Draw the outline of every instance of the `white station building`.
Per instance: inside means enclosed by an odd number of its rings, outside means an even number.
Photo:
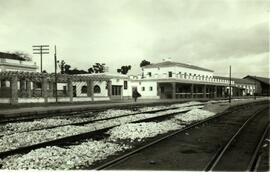
[[[214,76],[214,71],[204,68],[192,65],[172,61],[171,59],[165,59],[161,62],[152,64],[142,67],[142,73],[136,76],[128,75],[102,73],[96,74],[61,75],[62,81],[57,83],[57,90],[56,92],[54,77],[50,74],[41,74],[36,72],[37,68],[36,64],[27,64],[18,56],[6,53],[0,55],[0,79],[1,83],[0,88],[0,103],[31,103],[56,102],[56,93],[59,102],[86,101],[124,100],[128,99],[132,99],[132,94],[135,89],[142,95],[139,99],[171,99],[194,98],[221,98],[229,95],[229,78],[225,77]],[[231,83],[231,96],[237,96],[254,95],[255,84],[250,81],[243,79],[232,78]],[[20,74],[19,80],[14,81],[14,76]],[[21,73],[12,73],[14,70]]]
[[[204,68],[187,64],[172,61],[171,59],[164,59],[162,62],[148,65],[143,67],[141,75],[131,76],[116,74],[117,75],[107,74],[83,74],[86,75],[105,75],[112,78],[111,93],[110,99],[131,99],[133,90],[136,88],[141,95],[140,99],[168,99],[191,98],[215,98],[229,96],[229,78],[214,76],[214,71]],[[254,84],[243,79],[237,79],[233,78],[231,82],[232,89],[231,94],[235,96],[252,95],[255,88]],[[97,98],[108,97],[107,83],[103,81],[104,82],[95,82],[94,87],[94,96]],[[74,92],[74,96],[85,96],[87,87],[87,83],[74,83],[73,87],[76,92]]]

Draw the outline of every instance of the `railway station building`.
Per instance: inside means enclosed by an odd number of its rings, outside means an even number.
[[[234,83],[234,85],[232,91],[232,95],[235,96],[249,96],[254,95],[255,91],[256,93],[255,86],[254,82],[251,81],[246,79],[236,78],[231,78],[231,79]],[[229,80],[229,77],[214,76],[214,78],[223,79]]]
[[[23,103],[38,103],[61,102],[94,101],[119,100],[132,99],[132,93],[136,88],[141,95],[140,99],[171,99],[194,98],[222,98],[229,95],[229,78],[225,77],[214,76],[214,71],[204,68],[192,65],[172,61],[171,59],[164,59],[162,62],[148,65],[142,68],[142,73],[138,75],[126,75],[105,73],[93,74],[81,74],[77,75],[57,74],[40,73],[36,72],[37,68],[36,64],[25,64],[18,56],[3,54],[0,56],[1,61],[0,66],[1,67],[0,76],[1,85],[0,90],[0,103],[8,103],[12,104]],[[255,83],[249,79],[242,79],[232,78],[231,83],[231,96],[238,96],[253,95],[255,90]],[[8,62],[7,58],[18,63]]]
[[[213,98],[224,97],[229,94],[229,80],[225,78],[215,78],[212,70],[200,67],[182,63],[174,62],[170,59],[164,59],[162,62],[148,65],[143,67],[143,71],[141,76],[136,76],[132,78],[132,86],[138,89],[142,96],[142,98],[172,99],[187,98]],[[234,81],[232,81],[232,85],[234,85]]]
[[[107,74],[83,74],[88,76],[95,75],[102,75],[111,78],[112,86],[110,99],[131,99],[133,90],[136,88],[141,95],[141,99],[170,99],[193,98],[221,98],[229,95],[229,77],[224,77],[214,76],[214,71],[204,68],[192,65],[172,61],[171,59],[164,59],[162,62],[148,65],[142,68],[142,73],[136,76],[132,75],[131,76],[116,74],[117,75]],[[242,96],[253,95],[255,88],[255,84],[249,80],[237,78],[231,78],[231,96]],[[95,82],[94,89],[95,97],[106,97],[107,91],[106,83],[99,82]],[[81,97],[84,88],[86,88],[86,83],[78,84],[73,86],[76,87],[76,95]]]
[[[255,84],[256,85],[256,89],[255,93],[258,95],[266,96],[270,96],[270,80],[269,78],[254,76],[247,75],[249,76],[247,76],[243,78],[250,81],[250,82]]]

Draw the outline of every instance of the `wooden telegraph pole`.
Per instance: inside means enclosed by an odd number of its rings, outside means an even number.
[[[229,68],[229,103],[231,103],[231,65]]]
[[[58,83],[57,79],[58,81],[57,72],[57,55],[56,46],[55,44],[54,49],[55,53],[54,54],[55,70],[55,94],[56,104],[58,101],[57,86],[57,81]]]
[[[255,101],[256,99],[256,84],[257,86],[256,81],[256,75],[255,77],[254,81],[255,79],[254,84],[254,92],[253,93]]]
[[[40,54],[40,70],[41,68],[40,72],[42,73],[43,72],[42,63],[42,58],[43,56],[41,55],[45,54],[49,54],[49,45],[36,45],[32,46],[33,48],[33,54]]]

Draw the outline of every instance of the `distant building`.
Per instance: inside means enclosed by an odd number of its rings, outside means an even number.
[[[19,56],[19,55],[11,53],[8,53],[0,52],[0,72],[12,71],[29,72],[36,72],[37,68],[38,68],[36,64],[30,61],[28,61],[24,58]],[[6,97],[10,96],[10,90],[9,92],[10,82],[4,79],[0,79],[0,97]],[[20,87],[21,85],[18,81],[18,86]]]
[[[0,52],[0,72],[3,71],[17,71],[32,72],[36,72],[36,71],[38,67],[36,64],[30,61],[27,61],[26,59],[19,56],[15,54],[10,53],[6,53]]]
[[[232,91],[234,93],[231,95],[238,96],[246,96],[253,95],[255,91],[255,86],[254,82],[251,81],[246,79],[236,78],[231,78],[232,79],[230,80],[234,82]],[[224,79],[229,80],[229,77],[214,76],[214,78]]]
[[[269,90],[270,92],[270,78],[260,77],[256,76],[252,76],[248,75],[249,76],[244,77],[244,79],[249,80],[249,81],[254,83],[255,85],[256,83],[256,89],[255,93],[258,95],[262,95],[266,96],[265,95],[269,96],[270,95]]]

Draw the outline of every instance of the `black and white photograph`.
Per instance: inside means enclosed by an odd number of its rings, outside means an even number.
[[[46,0],[0,0],[0,171],[20,171],[24,170],[39,171],[151,171],[270,171],[270,137],[269,133],[270,125],[270,75],[269,68],[270,62],[269,45],[270,31],[270,0]]]

